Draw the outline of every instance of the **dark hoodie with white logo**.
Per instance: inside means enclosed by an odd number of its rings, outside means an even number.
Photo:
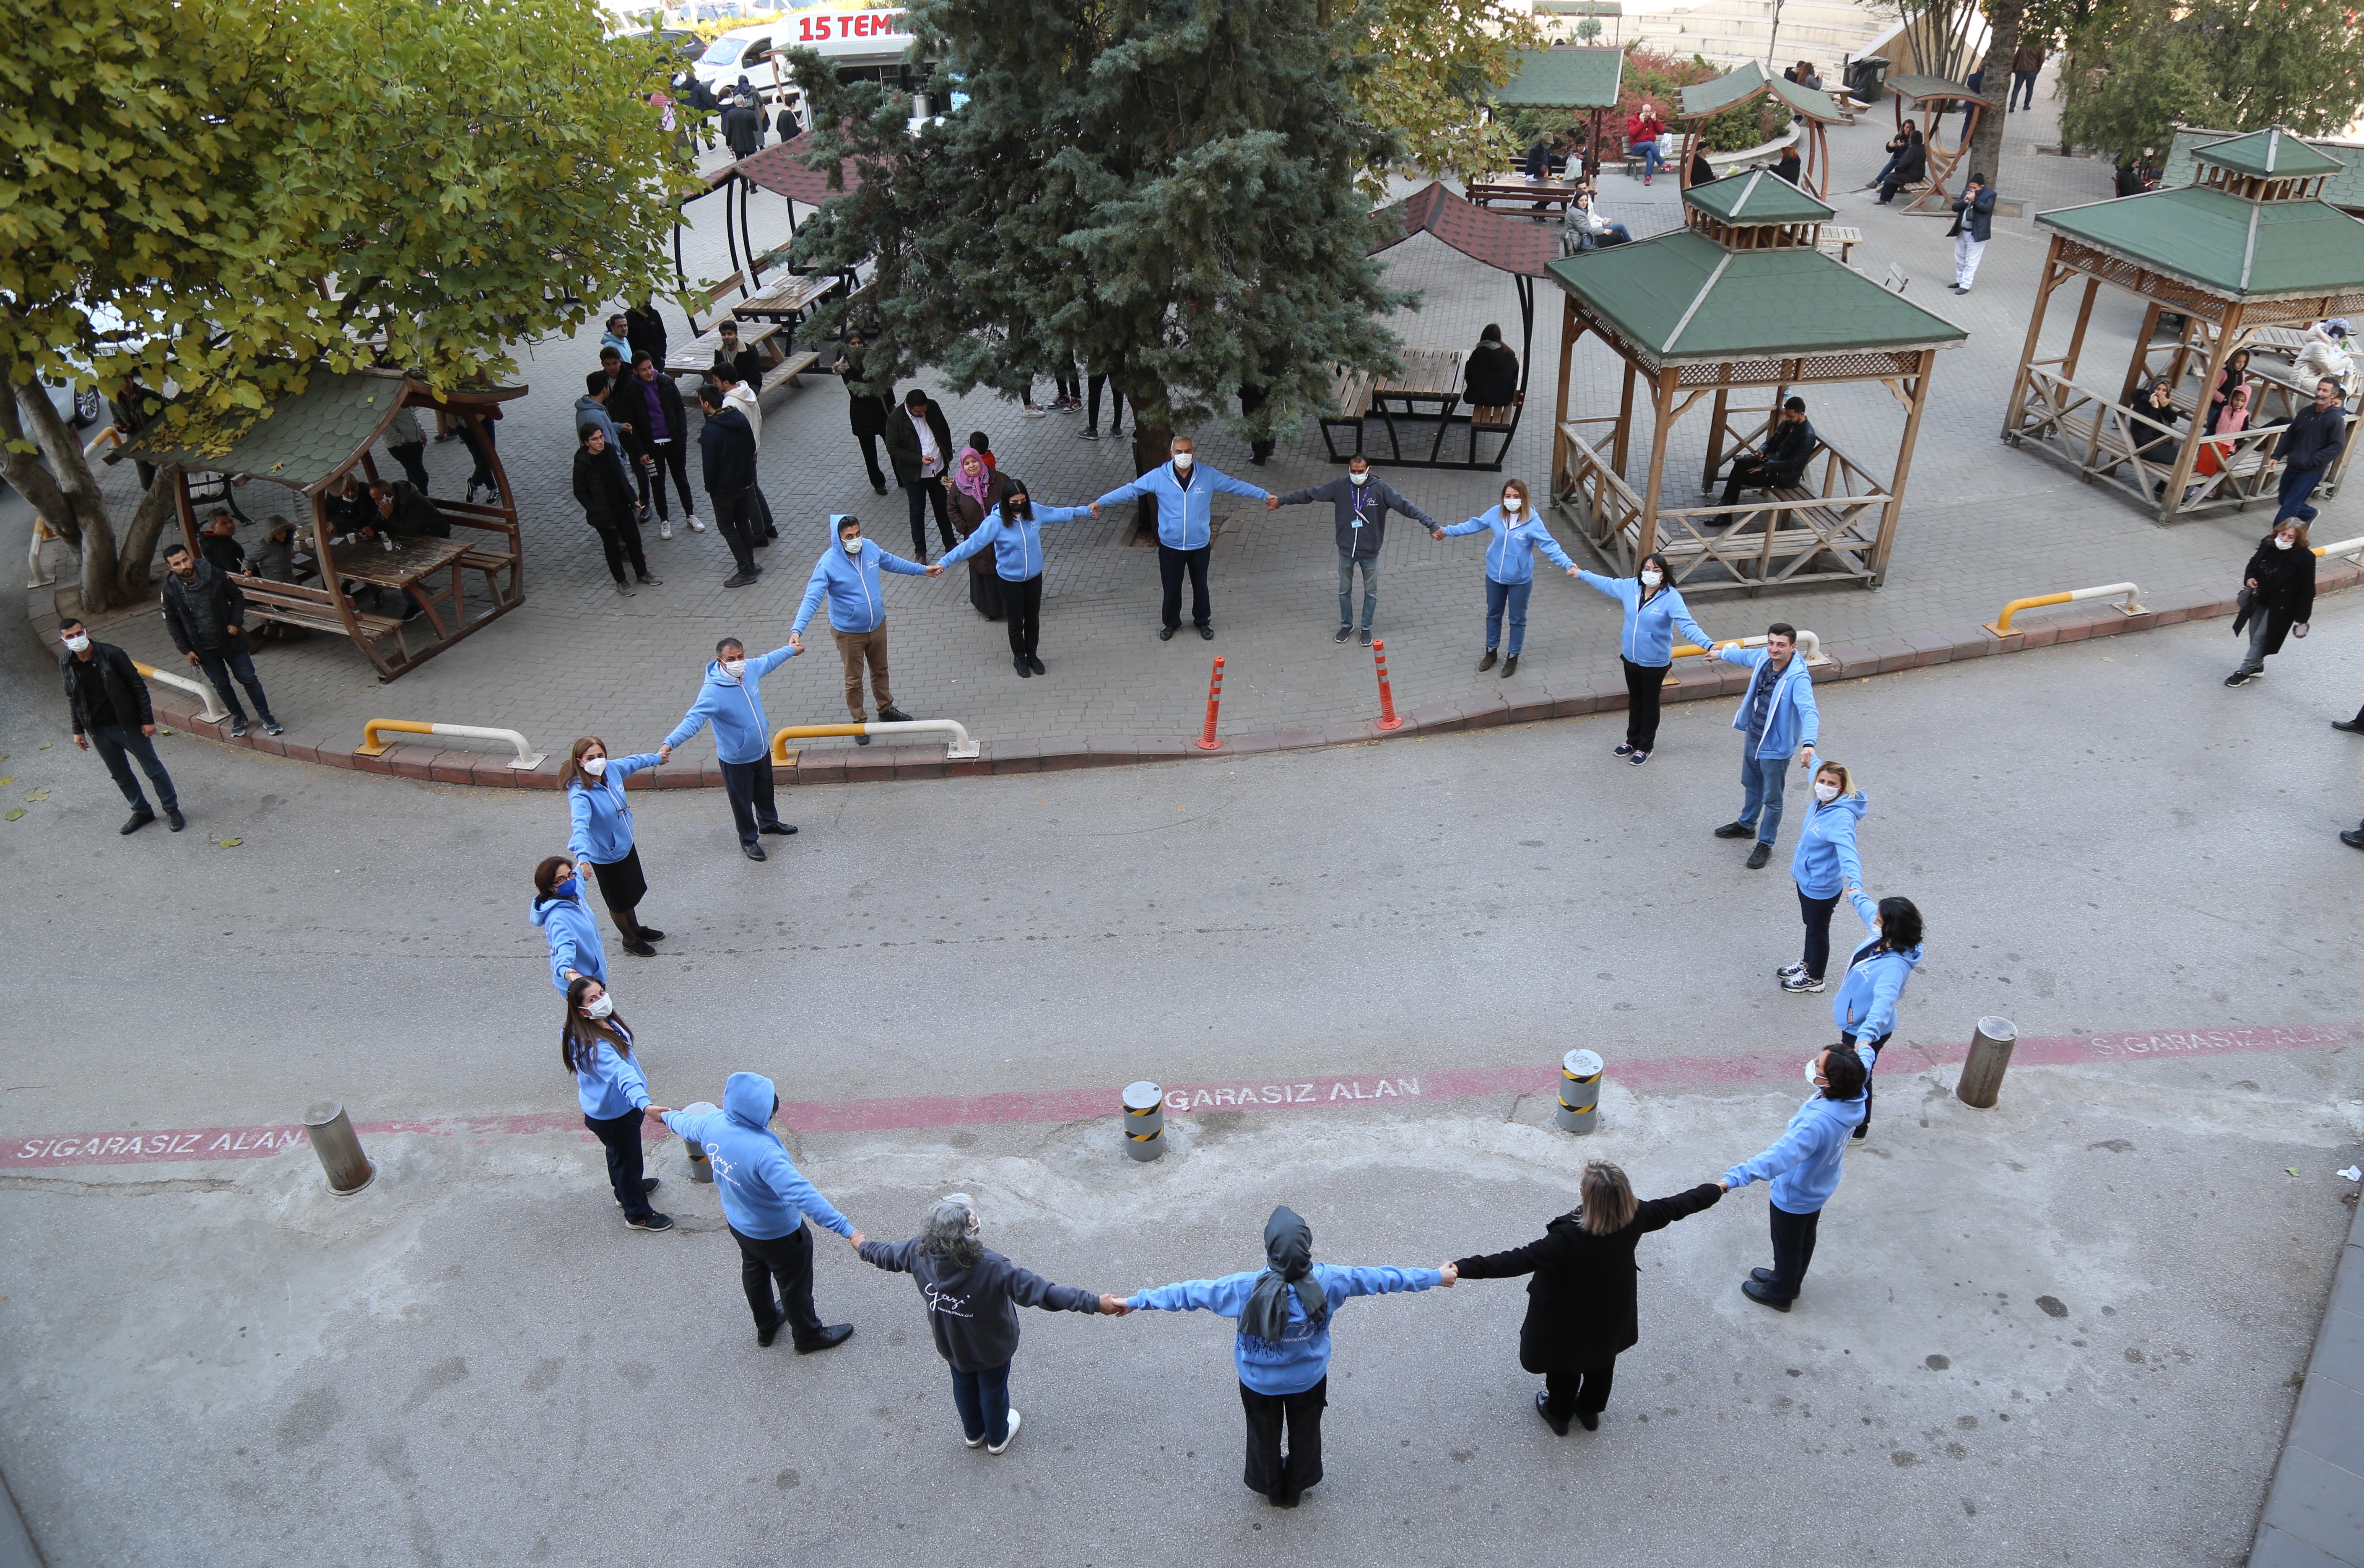
[[[1002,1366],[1012,1359],[1020,1336],[1016,1307],[1026,1306],[1051,1311],[1098,1312],[1098,1295],[1053,1283],[987,1249],[974,1264],[961,1264],[950,1257],[923,1251],[916,1239],[899,1243],[866,1240],[859,1250],[864,1260],[882,1269],[913,1274],[925,1305],[929,1324],[939,1351],[956,1371],[975,1373]]]

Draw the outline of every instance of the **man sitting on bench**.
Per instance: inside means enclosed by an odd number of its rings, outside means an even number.
[[[1771,433],[1760,456],[1743,450],[1734,459],[1722,503],[1726,507],[1736,506],[1743,489],[1766,490],[1795,486],[1819,443],[1814,430],[1807,419],[1805,400],[1794,395],[1784,402],[1780,417]]]

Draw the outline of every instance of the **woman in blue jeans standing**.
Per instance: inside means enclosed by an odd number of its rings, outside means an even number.
[[[675,1222],[652,1207],[646,1195],[659,1184],[659,1178],[643,1176],[641,1132],[646,1112],[663,1113],[667,1107],[651,1106],[645,1076],[634,1054],[632,1037],[599,981],[585,974],[570,983],[561,1042],[563,1062],[575,1076],[585,1126],[605,1145],[610,1184],[630,1229],[649,1233],[669,1230]]]
[[[1457,526],[1432,530],[1435,539],[1488,530],[1486,651],[1477,667],[1481,673],[1496,666],[1506,613],[1511,629],[1508,651],[1500,674],[1508,679],[1517,669],[1525,633],[1527,605],[1533,584],[1534,550],[1539,550],[1572,577],[1580,572],[1533,510],[1527,487],[1521,480],[1506,480],[1499,506]]]

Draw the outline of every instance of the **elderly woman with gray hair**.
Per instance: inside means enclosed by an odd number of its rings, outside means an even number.
[[[998,1455],[1007,1451],[1020,1427],[1020,1414],[1009,1405],[1008,1378],[1020,1335],[1017,1306],[1120,1316],[1127,1309],[1119,1298],[1054,1284],[982,1245],[973,1198],[956,1192],[931,1205],[920,1236],[897,1244],[850,1238],[862,1258],[878,1268],[914,1275],[938,1351],[951,1365],[954,1396],[967,1445]]]

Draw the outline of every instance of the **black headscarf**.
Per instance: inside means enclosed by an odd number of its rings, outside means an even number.
[[[1288,1322],[1286,1290],[1293,1285],[1311,1324],[1319,1326],[1327,1317],[1326,1293],[1312,1272],[1310,1229],[1307,1222],[1286,1206],[1277,1207],[1267,1223],[1264,1237],[1269,1267],[1257,1280],[1248,1303],[1238,1320],[1240,1332],[1274,1342],[1282,1339]]]

